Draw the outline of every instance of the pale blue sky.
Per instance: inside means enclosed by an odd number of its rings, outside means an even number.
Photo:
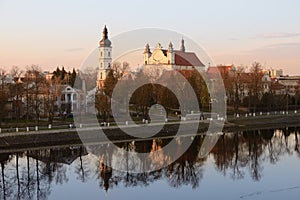
[[[145,1],[135,0],[119,1],[115,0],[99,1],[95,0],[79,1],[70,0],[62,1],[54,0],[50,1],[26,0],[0,0],[0,67],[9,67],[14,64],[21,67],[32,64],[38,64],[45,69],[52,69],[59,65],[70,67],[79,67],[84,58],[96,47],[101,35],[103,25],[107,24],[111,36],[134,29],[146,27],[153,27],[164,28],[176,31],[188,36],[205,48],[217,64],[241,64],[248,65],[256,60],[269,67],[283,68],[286,73],[300,74],[300,1],[296,0],[266,0],[262,1],[256,0],[249,1],[233,0],[182,1],[160,0]]]

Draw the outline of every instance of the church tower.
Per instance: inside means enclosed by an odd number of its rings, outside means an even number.
[[[167,51],[168,65],[174,65],[175,61],[175,56],[173,46],[173,45],[170,41],[169,46]]]
[[[180,51],[185,52],[185,50],[184,39],[182,37],[181,42]]]
[[[97,72],[97,83],[98,89],[99,89],[103,88],[103,84],[105,80],[111,66],[112,58],[112,49],[111,42],[108,38],[108,31],[106,27],[107,26],[105,26],[102,33],[102,38],[99,43],[99,64]]]
[[[151,58],[151,53],[149,44],[147,43],[145,47],[144,54],[144,63],[145,65],[150,64],[149,61],[150,56]]]

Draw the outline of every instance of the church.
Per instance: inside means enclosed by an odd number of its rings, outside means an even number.
[[[181,45],[179,50],[174,50],[173,45],[170,41],[168,48],[169,49],[163,49],[160,43],[158,43],[152,53],[149,46],[149,44],[146,44],[144,52],[144,65],[150,67],[152,66],[150,65],[159,65],[166,69],[167,70],[193,70],[194,68],[201,67],[205,67],[204,65],[198,58],[194,52],[186,52],[184,43],[184,39],[182,37],[181,41]]]
[[[167,49],[164,49],[160,43],[157,43],[156,47],[151,51],[149,44],[147,43],[144,50],[143,54],[144,58],[143,69],[146,70],[150,70],[158,67],[161,71],[170,70],[181,70],[188,71],[192,70],[196,68],[201,69],[205,69],[205,65],[201,62],[195,53],[186,51],[184,40],[182,37],[179,50],[175,50],[172,43],[170,42]],[[99,53],[99,65],[97,68],[97,85],[98,89],[102,88],[107,75],[110,69],[112,61],[112,44],[108,37],[108,31],[106,26],[105,26],[102,33],[102,38],[99,42],[99,47],[98,45]]]

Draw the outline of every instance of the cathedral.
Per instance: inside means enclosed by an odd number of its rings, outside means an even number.
[[[156,47],[151,52],[149,44],[146,44],[143,54],[144,58],[143,69],[145,70],[149,70],[153,69],[158,68],[163,71],[168,70],[192,70],[196,68],[205,69],[205,65],[202,63],[194,52],[187,52],[185,46],[183,37],[181,43],[179,50],[175,50],[172,43],[170,42],[167,49],[163,49],[160,43],[157,43]],[[112,61],[112,44],[108,37],[108,31],[106,26],[105,26],[102,33],[102,38],[99,43],[99,65],[97,69],[97,88],[99,89],[103,88],[106,77],[110,69]]]
[[[149,46],[149,44],[146,44],[144,52],[144,65],[149,68],[154,65],[157,66],[157,65],[161,66],[167,70],[191,70],[198,67],[205,68],[204,64],[200,61],[194,52],[186,52],[183,38],[182,37],[180,49],[178,50],[174,50],[173,45],[170,41],[168,48],[169,49],[163,49],[160,43],[158,43],[152,53]]]

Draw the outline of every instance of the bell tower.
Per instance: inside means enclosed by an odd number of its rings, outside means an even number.
[[[100,40],[98,50],[99,48],[99,64],[97,72],[97,83],[98,89],[99,89],[103,88],[103,84],[110,69],[112,60],[112,49],[111,42],[108,38],[108,31],[106,25],[105,26],[102,33],[102,39]]]
[[[149,61],[150,56],[151,58],[151,53],[150,48],[148,42],[145,47],[144,54],[144,63],[145,65],[150,64]]]

